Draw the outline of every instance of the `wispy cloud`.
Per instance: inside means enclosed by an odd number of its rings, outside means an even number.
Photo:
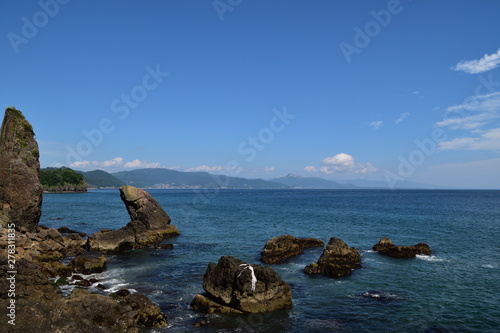
[[[436,126],[455,130],[468,131],[470,135],[463,135],[438,144],[439,150],[491,150],[495,151],[500,150],[500,128],[497,119],[500,119],[500,91],[488,94],[475,96],[468,98],[466,103],[451,106],[446,109],[445,118],[435,124]]]
[[[268,172],[273,172],[277,169],[276,168],[272,166],[270,167],[264,167],[263,171],[267,173]]]
[[[309,172],[318,172],[319,170],[315,167],[311,165],[307,166],[304,169],[304,171]]]
[[[353,168],[355,164],[355,160],[353,156],[348,154],[342,153],[333,156],[324,158],[322,162],[332,169],[338,171]]]
[[[237,174],[243,170],[241,167],[233,168],[223,165],[224,166],[219,166],[199,165],[201,166],[192,167],[187,169],[186,171],[191,172],[206,172],[218,174]]]
[[[100,161],[95,160],[93,161],[84,160],[82,161],[77,161],[69,165],[71,168],[84,169],[97,169],[95,168],[104,169],[108,169],[115,170],[119,168],[156,168],[160,167],[160,163],[143,161],[137,159],[132,161],[129,161],[124,163],[124,159],[121,157],[116,157],[110,160]]]
[[[488,124],[495,119],[500,118],[500,91],[488,94],[475,96],[468,98],[467,102],[446,108],[445,119],[436,123],[436,126],[443,127],[447,127],[453,130],[461,129],[466,130],[475,130]]]
[[[132,168],[130,169],[137,168],[158,168],[161,166],[160,163],[154,162],[149,162],[137,159],[132,161],[127,162],[124,164],[124,168]]]
[[[485,72],[493,69],[500,66],[500,48],[497,52],[490,55],[486,54],[481,58],[477,60],[460,61],[458,64],[450,69],[457,71],[462,71],[471,74],[476,74]]]
[[[377,130],[383,125],[383,121],[375,121],[371,122],[369,126],[370,126],[374,129]]]
[[[117,157],[112,159],[103,161],[86,161],[88,160],[81,161],[77,161],[71,164],[70,163],[70,167],[75,168],[99,167],[106,168],[120,166],[123,162],[123,158],[119,157]]]
[[[409,112],[405,112],[401,114],[399,118],[394,122],[399,123],[400,123],[406,119],[410,114]]]
[[[478,136],[472,137],[457,138],[447,141],[439,143],[438,149],[443,150],[485,150],[500,151],[500,128],[496,128],[489,130],[485,131]]]
[[[324,158],[322,161],[322,165],[316,167],[312,165],[306,166],[304,169],[305,172],[314,173],[321,173],[329,175],[336,173],[344,173],[365,174],[374,172],[378,170],[370,163],[357,163],[354,157],[352,155],[341,153],[328,157]]]
[[[109,167],[118,166],[122,164],[123,160],[123,158],[119,157],[117,157],[107,161],[103,161],[102,164],[103,167]]]

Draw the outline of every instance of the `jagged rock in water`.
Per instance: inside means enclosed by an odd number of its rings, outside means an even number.
[[[165,227],[170,224],[171,219],[168,215],[158,203],[147,191],[131,186],[124,186],[120,188],[120,196],[125,205],[130,217],[131,221],[137,220],[142,222],[148,230],[151,229],[160,229]]]
[[[102,230],[89,237],[89,246],[91,250],[107,253],[112,253],[137,248],[141,248],[157,244],[167,237],[176,236],[180,234],[175,226],[170,224],[171,219],[155,199],[151,197],[149,193],[144,190],[129,186],[124,186],[120,188],[120,195],[132,220],[126,226],[116,230]]]
[[[430,255],[432,251],[428,245],[424,243],[419,243],[415,245],[411,246],[400,246],[394,245],[392,241],[388,238],[381,238],[379,242],[373,246],[373,250],[385,255],[395,258],[414,258],[420,254],[426,255]]]
[[[325,243],[321,240],[313,238],[299,238],[289,235],[282,235],[282,236],[273,238],[267,241],[261,254],[261,261],[268,264],[275,264],[283,262],[287,259],[302,254],[305,248],[316,247],[323,247]]]
[[[310,264],[304,269],[305,273],[310,275],[315,274],[323,274],[328,276],[337,278],[351,275],[353,269],[360,268],[361,266],[361,258],[356,248],[349,247],[345,242],[338,238],[332,237],[319,259],[317,263]]]
[[[228,256],[224,256],[219,259],[218,264],[212,263],[209,264],[203,279],[203,288],[207,293],[203,295],[196,295],[191,304],[192,307],[197,311],[208,313],[243,313],[248,312],[253,313],[273,311],[292,308],[292,293],[289,285],[281,279],[275,271],[268,267],[264,267],[260,265],[250,265],[236,258]]]
[[[6,108],[0,135],[0,223],[4,228],[13,223],[18,230],[24,228],[32,232],[36,231],[41,214],[42,196],[42,186],[40,180],[40,174],[39,151],[32,126],[25,118],[22,113],[14,108]]]

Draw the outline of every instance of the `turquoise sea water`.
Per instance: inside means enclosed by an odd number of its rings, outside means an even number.
[[[149,190],[165,209],[182,235],[165,241],[174,244],[174,250],[143,249],[110,256],[107,271],[97,276],[109,291],[124,287],[143,292],[158,304],[169,317],[170,327],[164,332],[328,332],[500,332],[500,191],[288,190],[225,190],[219,191]],[[236,316],[199,314],[192,311],[189,305],[195,294],[202,292],[202,277],[209,262],[217,262],[222,255],[231,255],[252,264],[259,264],[260,252],[268,239],[284,234],[324,239],[325,243],[333,236],[343,239],[348,245],[357,247],[362,257],[362,268],[353,272],[350,277],[338,279],[305,275],[302,268],[317,260],[322,252],[320,248],[310,249],[304,254],[284,264],[270,266],[292,286],[294,309],[268,314],[256,314]],[[128,215],[117,190],[100,190],[82,194],[44,194],[42,224],[51,227],[66,226],[90,234],[103,228],[119,228],[128,222]],[[428,243],[433,251],[432,255],[406,260],[388,258],[371,251],[372,246],[382,237],[389,237],[398,245],[412,245],[422,241]],[[192,324],[208,319],[209,325],[196,329]]]

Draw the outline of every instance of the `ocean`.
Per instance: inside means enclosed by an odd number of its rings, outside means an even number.
[[[108,256],[108,270],[94,275],[109,292],[124,288],[142,292],[156,302],[168,316],[169,328],[153,332],[461,332],[500,332],[500,191],[400,190],[148,190],[163,207],[182,235],[167,240],[175,248],[162,250],[144,249]],[[260,264],[260,252],[267,240],[285,234],[323,239],[326,244],[331,237],[337,237],[359,250],[362,258],[362,268],[354,271],[350,277],[336,279],[320,276],[308,276],[302,272],[305,266],[319,259],[322,248],[307,249],[304,254],[280,265],[269,265],[291,286],[293,294],[293,309],[273,313],[239,315],[201,314],[190,310],[190,302],[196,294],[202,292],[202,277],[209,262],[217,262],[222,255],[230,255],[252,264]],[[93,190],[88,193],[44,194],[41,224],[57,228],[63,226],[90,234],[104,228],[120,228],[130,220],[117,190]],[[411,245],[421,242],[427,243],[433,251],[432,256],[419,256],[414,259],[395,259],[379,255],[371,249],[383,237],[389,237],[396,245]],[[209,324],[199,328],[192,325],[206,320]]]

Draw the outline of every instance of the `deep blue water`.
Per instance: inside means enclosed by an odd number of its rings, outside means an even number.
[[[108,257],[108,271],[97,276],[109,291],[124,287],[143,292],[158,304],[169,317],[170,327],[165,332],[187,332],[191,331],[214,332],[326,332],[500,332],[500,191],[465,191],[303,190],[225,190],[219,191],[149,190],[165,209],[182,235],[166,241],[175,244],[172,250],[137,250]],[[231,255],[252,264],[259,264],[260,251],[268,239],[284,234],[324,239],[325,243],[333,236],[343,239],[348,245],[357,247],[361,254],[363,267],[346,278],[336,279],[305,275],[302,268],[317,260],[322,252],[320,248],[307,250],[305,254],[281,265],[271,265],[285,281],[292,285],[294,309],[269,314],[235,315],[204,315],[193,312],[189,305],[194,295],[202,291],[202,277],[209,262],[216,262],[222,255]],[[90,234],[103,228],[120,228],[130,220],[117,190],[101,190],[83,194],[44,194],[42,224],[51,227],[67,226]],[[428,243],[433,251],[433,255],[407,260],[390,259],[370,250],[381,237],[389,237],[398,245],[412,245],[422,241]],[[207,318],[210,324],[197,330],[191,325]],[[369,297],[367,292],[381,297]]]

